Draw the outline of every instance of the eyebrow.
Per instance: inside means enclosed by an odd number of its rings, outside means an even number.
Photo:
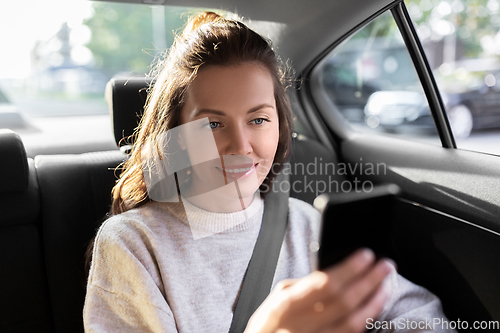
[[[218,110],[206,108],[197,111],[194,115],[194,117],[198,117],[199,115],[206,114],[213,114],[223,116],[227,115],[226,114],[225,112]],[[274,109],[276,108],[272,105],[267,103],[264,103],[252,108],[248,111],[247,110],[247,114],[253,113],[261,109],[266,108],[270,108]]]

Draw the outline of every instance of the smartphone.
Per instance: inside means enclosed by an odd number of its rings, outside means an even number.
[[[396,261],[394,255],[391,226],[393,222],[392,211],[395,201],[401,192],[400,188],[393,184],[385,184],[372,187],[372,191],[351,192],[339,194],[324,194],[315,199],[314,205],[322,214],[321,229],[316,263],[319,270],[323,270],[340,262],[359,248],[371,248],[379,258],[388,257]]]

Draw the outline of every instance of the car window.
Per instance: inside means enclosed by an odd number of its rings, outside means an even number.
[[[96,150],[117,149],[112,135],[109,111],[104,99],[105,85],[112,77],[123,76],[145,75],[150,72],[152,62],[160,57],[173,41],[174,33],[184,25],[190,14],[202,10],[181,7],[82,1],[78,0],[49,0],[41,2],[30,0],[24,2],[2,2],[0,8],[0,42],[2,46],[0,57],[0,128],[10,128],[21,135],[29,156],[54,153],[77,153]],[[4,33],[8,31],[16,31],[16,33]]]
[[[407,6],[435,76],[457,144],[457,148],[496,154],[500,154],[500,146],[497,142],[500,137],[500,17],[500,3],[496,0],[477,1],[473,0],[456,0],[452,1],[436,0],[406,0]]]
[[[336,47],[321,65],[322,86],[326,94],[340,114],[358,131],[378,133],[382,135],[392,135],[433,144],[441,145],[433,119],[424,93],[410,56],[391,12],[387,11],[351,36],[348,40]]]
[[[8,99],[7,98],[4,93],[3,94],[1,90],[0,93],[0,104],[6,104],[10,103]]]

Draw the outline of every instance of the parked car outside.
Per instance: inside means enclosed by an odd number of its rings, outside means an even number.
[[[500,79],[500,70],[485,72],[467,72],[471,77],[476,78],[475,83],[470,83],[467,88],[458,89],[455,87],[454,91],[440,93],[442,97],[451,127],[456,138],[466,138],[470,135],[472,130],[477,130],[500,127]],[[365,119],[368,126],[375,128],[379,126],[388,131],[394,131],[404,125],[426,130],[434,130],[435,126],[425,97],[421,92],[401,91],[376,91],[369,97],[364,109]]]

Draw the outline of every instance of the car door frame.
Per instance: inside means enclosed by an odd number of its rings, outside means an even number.
[[[387,171],[383,174],[361,174],[359,168],[351,174],[350,178],[377,183],[395,183],[403,190],[402,198],[409,207],[418,207],[417,215],[423,218],[428,212],[431,219],[437,222],[442,219],[448,228],[463,227],[471,233],[480,232],[474,241],[488,238],[489,245],[500,251],[500,198],[500,157],[495,155],[457,149],[439,90],[410,16],[403,1],[396,1],[386,7],[381,9],[353,28],[321,54],[301,75],[305,82],[297,93],[299,101],[305,116],[315,130],[318,140],[336,151],[340,161],[353,165],[361,163],[376,165],[384,162]],[[426,96],[438,131],[442,146],[437,146],[381,135],[356,132],[349,126],[329,99],[322,87],[320,71],[321,62],[325,56],[374,19],[387,10],[391,11],[402,35],[413,62]],[[480,300],[487,308],[492,318],[500,319],[500,306],[493,303],[488,294],[488,290],[477,290],[480,282],[475,275],[471,277],[471,271],[475,269],[484,271],[491,276],[500,277],[500,269],[483,265],[471,267],[476,263],[458,258],[452,258],[453,263],[458,267],[463,265],[458,275],[463,275],[466,285],[470,285],[472,294],[478,293]],[[500,261],[500,254],[490,253],[480,247],[470,248],[471,257],[478,259],[483,258],[485,262]],[[491,293],[500,297],[500,288],[495,287]]]
[[[389,169],[392,160],[401,162],[392,164],[408,167],[414,164],[423,168],[427,165],[438,170],[460,173],[465,176],[470,175],[481,175],[485,176],[496,185],[500,185],[500,180],[490,179],[500,175],[500,167],[496,166],[500,160],[496,155],[458,149],[457,148],[438,88],[422,47],[403,1],[396,1],[388,7],[382,9],[354,28],[340,40],[335,43],[301,74],[308,79],[297,92],[298,99],[302,109],[303,115],[315,130],[316,139],[337,152],[342,160],[355,163],[361,158],[365,157],[374,161],[385,159]],[[442,146],[435,146],[398,138],[357,132],[348,125],[324,92],[318,72],[318,65],[325,55],[346,40],[353,34],[387,10],[391,10],[402,33],[420,79],[436,124]],[[500,198],[492,202],[496,207],[492,212],[500,214]],[[493,224],[484,226],[500,233],[500,223]],[[370,177],[370,175],[361,175],[377,181],[387,181],[392,179],[385,177]],[[415,198],[421,199],[425,202],[430,204],[434,202],[431,197],[427,200],[422,195],[416,194]],[[450,207],[448,213],[465,213],[454,207]],[[370,149],[380,155],[378,158],[369,153]],[[495,191],[489,190],[484,194],[495,195]],[[419,191],[409,191],[408,195]],[[486,215],[479,218],[488,219]],[[445,208],[438,205],[437,209]],[[405,158],[408,162],[400,161]]]

